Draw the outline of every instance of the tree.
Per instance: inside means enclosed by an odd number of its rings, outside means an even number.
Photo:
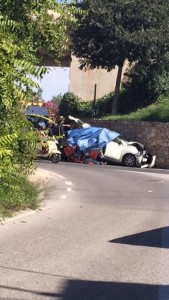
[[[140,103],[140,107],[150,104],[158,99],[160,95],[165,93],[169,88],[169,52],[164,55],[160,56],[158,60],[154,61],[139,61],[129,68],[126,72],[122,85],[126,93],[126,95],[130,93],[130,99],[135,97],[137,100],[141,100]]]
[[[75,115],[77,114],[80,102],[80,98],[79,98],[72,93],[70,92],[68,92],[64,94],[61,101],[59,106],[59,110],[61,115],[63,114],[66,118],[70,115],[72,114]]]
[[[72,51],[80,59],[81,68],[104,68],[109,71],[118,66],[118,72],[116,82],[115,92],[112,105],[112,115],[118,112],[118,101],[123,67],[126,60],[130,63],[142,60],[145,62],[156,61],[169,50],[169,2],[165,0],[126,0],[83,0],[80,5],[84,13],[78,16],[80,24],[72,34]]]
[[[0,187],[18,191],[19,181],[30,172],[32,165],[32,157],[34,157],[36,135],[30,123],[26,119],[23,112],[29,99],[30,91],[40,86],[31,78],[41,79],[48,69],[40,66],[41,57],[39,53],[39,48],[47,47],[49,53],[56,61],[63,55],[68,43],[68,27],[75,21],[74,14],[74,9],[65,3],[61,5],[54,0],[39,1],[31,0],[23,1],[1,0],[0,5],[0,99],[0,157],[1,161],[0,168]]]
[[[63,95],[61,93],[57,95],[52,97],[52,101],[53,101],[58,105],[60,105],[60,103],[62,99]]]
[[[34,99],[38,101],[39,100],[43,100],[42,97],[43,90],[40,86],[35,93],[34,91],[34,97],[33,101]]]
[[[28,92],[27,90],[27,94],[28,96],[30,101],[34,101],[43,100],[42,96],[43,90],[39,85],[37,88],[33,90],[31,88]]]

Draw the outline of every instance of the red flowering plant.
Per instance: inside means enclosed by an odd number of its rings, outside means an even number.
[[[55,103],[57,102],[55,102],[51,100],[52,101],[45,102],[45,106],[48,110],[49,114],[49,116],[54,117],[56,116],[59,110],[59,106]]]

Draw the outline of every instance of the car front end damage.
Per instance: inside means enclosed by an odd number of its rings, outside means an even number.
[[[129,142],[130,145],[135,147],[138,151],[138,153],[136,155],[136,165],[137,167],[146,168],[152,168],[155,164],[156,159],[156,155],[152,155],[151,153],[148,153],[144,145],[140,143],[136,142]]]

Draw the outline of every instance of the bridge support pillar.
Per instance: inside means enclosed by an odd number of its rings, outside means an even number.
[[[103,69],[86,70],[80,70],[79,68],[79,64],[78,59],[74,56],[73,55],[71,60],[70,67],[70,79],[69,92],[71,92],[85,101],[90,100],[94,100],[94,96],[96,91],[96,99],[98,99],[114,91],[115,89],[115,85],[117,73],[117,68],[116,68],[109,72]],[[97,85],[97,91],[94,90]],[[124,68],[123,72],[124,72],[126,68]]]

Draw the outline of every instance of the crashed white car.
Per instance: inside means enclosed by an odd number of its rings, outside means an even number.
[[[117,138],[107,144],[102,150],[101,158],[106,161],[117,163],[119,163],[125,166],[130,167],[147,167],[152,168],[155,164],[156,156],[149,153],[148,154],[144,145],[138,142],[130,141],[130,142],[125,139],[121,136],[118,136]]]
[[[129,167],[140,167],[144,168],[145,167],[152,168],[155,164],[156,156],[148,153],[144,145],[138,142],[133,141],[129,141],[119,134],[106,129],[105,137],[107,141],[103,147],[99,147],[103,144],[102,143],[98,144],[100,151],[100,160],[109,162],[116,163]],[[95,149],[99,138],[103,136],[104,128],[98,128],[98,133],[96,128],[92,127],[89,123],[84,123],[79,119],[69,116],[69,119],[74,121],[78,124],[80,128],[86,129],[85,132],[78,132],[74,134],[74,131],[72,134],[72,138],[76,140],[76,142],[80,147],[83,146],[80,150],[85,150],[89,145],[94,147],[92,148]],[[115,137],[113,139],[109,137],[109,141],[107,138],[111,133],[115,133]],[[92,128],[94,129],[92,133]],[[86,136],[86,140],[84,139]],[[70,138],[70,142],[72,141]]]

